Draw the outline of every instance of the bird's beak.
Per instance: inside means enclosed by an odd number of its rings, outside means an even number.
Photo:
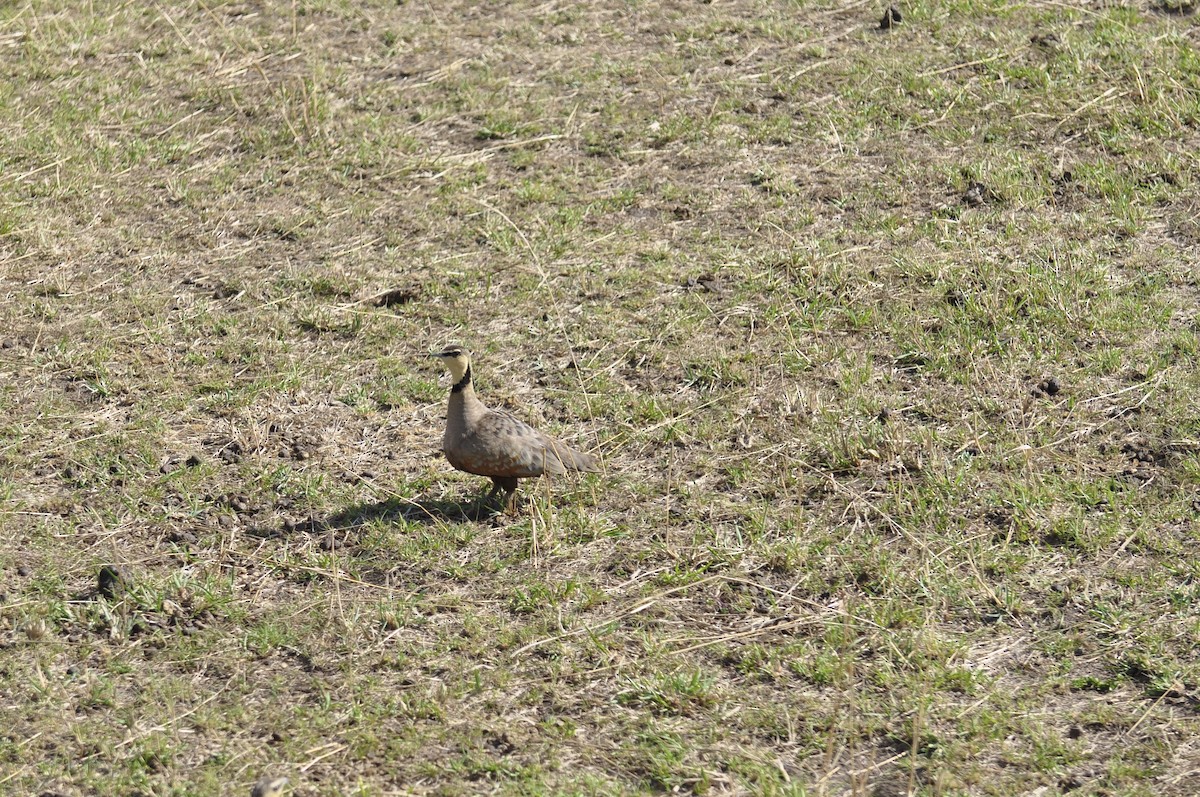
[[[425,356],[432,358],[441,358],[443,355],[440,353],[430,353]]]

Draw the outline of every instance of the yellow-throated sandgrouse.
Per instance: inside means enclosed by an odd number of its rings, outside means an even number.
[[[445,455],[452,466],[466,472],[491,478],[493,487],[487,496],[488,501],[503,491],[502,506],[510,506],[520,478],[533,478],[545,474],[562,474],[569,470],[591,472],[598,471],[596,459],[591,455],[578,451],[530,426],[507,412],[487,407],[476,398],[472,382],[470,352],[461,346],[451,345],[431,356],[441,359],[453,378],[443,444]]]
[[[264,776],[253,787],[251,793],[251,797],[281,797],[283,790],[289,783],[289,779],[285,777],[273,778],[269,776]]]

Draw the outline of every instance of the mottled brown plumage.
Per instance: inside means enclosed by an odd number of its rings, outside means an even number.
[[[489,409],[476,398],[471,379],[470,351],[453,345],[432,356],[441,358],[454,379],[448,406],[447,423],[442,446],[448,460],[456,469],[491,478],[494,487],[488,494],[488,500],[503,492],[503,506],[511,503],[520,478],[533,478],[545,474],[563,474],[569,470],[591,472],[598,470],[595,458],[542,433],[503,410]]]

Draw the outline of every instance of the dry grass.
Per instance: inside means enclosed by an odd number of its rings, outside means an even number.
[[[893,30],[880,30],[881,4],[719,2],[602,5],[361,3],[16,4],[0,10],[0,529],[0,792],[68,795],[245,793],[263,773],[288,774],[294,795],[728,793],[815,795],[1193,795],[1200,791],[1197,328],[1200,24],[1185,4],[912,3]],[[476,349],[480,395],[603,455],[604,474],[525,487],[529,505],[518,518],[463,519],[480,481],[451,471],[439,452],[445,384],[420,354],[453,339]],[[121,566],[128,588],[99,595],[96,575],[106,562]]]

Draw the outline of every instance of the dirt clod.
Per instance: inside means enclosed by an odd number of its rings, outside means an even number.
[[[101,596],[111,599],[121,598],[132,586],[132,579],[125,569],[115,565],[103,565],[99,571],[98,576],[98,591]]]
[[[390,307],[407,304],[414,301],[420,297],[421,293],[419,286],[407,286],[390,290],[378,297],[375,302],[375,305],[381,307]]]
[[[882,16],[879,26],[881,29],[888,30],[898,25],[902,20],[902,16],[900,10],[895,6],[889,6]]]
[[[990,190],[982,183],[977,181],[973,181],[967,186],[962,199],[964,204],[974,207],[984,204],[990,198],[991,194]]]
[[[1057,34],[1052,32],[1043,34],[1039,33],[1031,35],[1030,41],[1033,46],[1044,50],[1051,51],[1057,50],[1061,46],[1061,41]]]
[[[1061,390],[1061,386],[1055,377],[1047,377],[1038,382],[1031,392],[1034,397],[1046,396],[1056,396]]]
[[[241,460],[244,450],[240,443],[233,441],[221,449],[218,456],[225,464],[235,464]]]
[[[1147,440],[1139,439],[1125,441],[1121,448],[1121,453],[1128,457],[1133,461],[1150,465],[1161,465],[1167,462],[1168,448],[1155,446]]]
[[[698,276],[689,276],[682,285],[690,291],[700,291],[712,293],[723,293],[725,290],[724,282],[718,277],[710,273],[706,273]]]
[[[166,540],[177,545],[186,546],[195,545],[198,541],[197,535],[190,530],[182,529],[172,529],[166,536]]]
[[[1126,469],[1122,474],[1123,478],[1145,485],[1155,481],[1156,475],[1153,469],[1142,465],[1138,465]]]

